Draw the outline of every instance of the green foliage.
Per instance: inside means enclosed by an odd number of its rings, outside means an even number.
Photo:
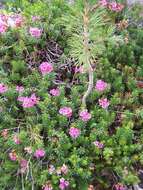
[[[105,42],[107,41],[111,41],[114,37],[114,26],[111,22],[108,17],[106,18],[105,19],[106,11],[106,10],[101,8],[97,8],[94,10],[92,10],[92,5],[95,5],[95,1],[91,1],[87,6],[87,11],[89,15],[84,15],[84,1],[77,1],[70,11],[63,16],[62,23],[65,28],[67,37],[68,37],[67,45],[69,46],[69,52],[70,56],[78,60],[80,64],[84,63],[87,64],[86,58],[85,39],[84,39],[86,34],[88,39],[88,46],[90,53],[90,59],[95,59],[97,56],[102,54],[105,49]],[[85,32],[85,24],[87,18],[87,34]]]
[[[23,15],[24,23],[21,27],[13,28],[9,27],[6,33],[0,35],[0,81],[8,87],[7,92],[0,94],[0,142],[1,146],[0,163],[0,189],[5,190],[10,189],[21,190],[41,189],[43,185],[51,184],[54,190],[59,190],[59,182],[62,177],[69,181],[69,188],[74,190],[87,190],[90,184],[101,186],[102,189],[112,189],[116,180],[126,185],[131,185],[139,182],[136,165],[141,166],[143,163],[143,137],[142,133],[143,117],[142,99],[143,87],[143,30],[129,25],[125,30],[119,31],[113,22],[111,22],[109,13],[103,7],[90,12],[89,17],[88,33],[90,58],[93,64],[96,60],[96,67],[94,73],[94,84],[101,79],[107,82],[108,86],[104,92],[98,92],[94,87],[87,101],[87,108],[92,117],[87,123],[80,119],[79,114],[81,103],[81,99],[85,91],[87,82],[86,73],[74,72],[76,65],[82,65],[82,63],[86,63],[83,34],[84,30],[84,23],[83,19],[84,5],[82,0],[78,0],[73,5],[63,0],[57,0],[45,1],[39,0],[30,2],[26,0],[8,2],[5,14],[9,14],[14,11]],[[39,99],[36,105],[30,108],[23,108],[17,97],[29,97],[34,92]],[[39,69],[39,65],[46,60],[54,66],[54,71],[46,75],[42,75]],[[29,27],[37,27],[43,30],[41,38],[33,38],[29,33]],[[68,118],[59,113],[59,109],[65,106],[71,107],[73,112],[72,117]],[[78,138],[74,139],[69,135],[69,128],[74,127],[80,129],[81,133]],[[98,100],[107,97],[110,102],[108,109],[104,109],[99,106]],[[45,149],[45,156],[40,159],[36,159],[34,155],[35,151],[40,148]],[[49,92],[52,88],[57,88],[61,91],[59,96],[52,96]],[[28,162],[28,168],[22,173],[21,166],[21,160],[24,159]],[[59,172],[64,163],[69,168],[66,174]],[[16,85],[25,87],[23,92],[16,92]],[[9,153],[16,154],[17,158],[15,162],[10,159]],[[104,145],[101,149],[95,145],[96,140]],[[89,8],[95,4],[95,0],[89,0]],[[40,20],[32,21],[32,16],[40,16]],[[15,135],[21,142],[16,144],[14,139]],[[52,173],[49,169],[51,165],[56,168]],[[31,153],[26,152],[27,147],[31,147]],[[129,14],[138,14],[133,11]],[[128,41],[124,40],[128,37]]]

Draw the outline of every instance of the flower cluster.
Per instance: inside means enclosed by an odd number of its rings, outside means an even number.
[[[13,138],[14,143],[18,145],[19,144],[21,143],[19,137],[16,135],[14,135]]]
[[[82,110],[79,114],[79,115],[81,119],[81,120],[86,122],[91,119],[91,114],[86,110]]]
[[[37,98],[35,94],[33,94],[29,97],[25,96],[27,97],[23,97],[23,96],[18,97],[18,101],[22,102],[23,109],[24,108],[30,108],[34,106],[39,102],[39,98]]]
[[[86,122],[91,119],[91,115],[86,109],[81,111],[80,110],[79,115],[81,120],[85,122]],[[62,107],[61,109],[60,107],[59,113],[62,115],[67,117],[68,118],[72,116],[72,109],[69,107]]]
[[[20,160],[20,164],[21,170],[20,168],[21,172],[21,173],[25,173],[28,167],[28,161],[24,159],[22,159]]]
[[[40,29],[36,27],[30,27],[29,32],[31,36],[36,38],[40,38],[42,34],[42,29]]]
[[[24,22],[24,17],[23,19],[22,15],[17,14],[13,15],[10,15],[7,20],[8,27],[9,26],[12,28],[17,28],[22,26]]]
[[[38,21],[42,18],[41,17],[36,15],[37,16],[32,16],[32,20],[33,22]]]
[[[40,73],[41,71],[42,75],[45,75],[53,71],[53,67],[50,63],[46,62],[45,62],[41,63],[41,65],[39,67]]]
[[[63,164],[62,166],[57,169],[53,166],[55,165],[49,165],[48,170],[48,171],[50,175],[54,174],[61,175],[66,175],[67,174],[69,170],[67,165]]]
[[[67,174],[69,170],[68,169],[67,165],[63,164],[62,166],[57,169],[52,165],[49,166],[48,171],[50,175],[55,174],[59,175],[57,176],[66,175]],[[63,178],[60,178],[60,179],[59,183],[60,181],[59,188],[62,190],[66,189],[69,185],[69,182]],[[46,189],[47,190],[49,188],[50,189],[51,188],[52,190],[52,186],[51,183],[47,183],[47,184],[43,186],[43,189],[45,190]]]
[[[9,153],[9,156],[10,160],[15,161],[17,160],[17,155],[15,151],[13,151]]]
[[[34,157],[38,159],[39,159],[45,156],[45,150],[43,149],[37,149],[34,153]],[[15,161],[16,161],[18,157],[17,156],[16,152],[14,151],[13,151],[9,153],[9,156],[10,160]],[[25,150],[28,154],[32,154],[32,150],[31,147],[25,147]],[[15,139],[16,143],[16,144],[20,144],[20,143],[19,139]]]
[[[34,154],[34,155],[37,159],[41,158],[45,156],[45,151],[42,149],[37,149]]]
[[[115,185],[115,189],[118,190],[126,190],[126,188],[123,184],[119,183]]]
[[[0,83],[0,94],[2,94],[6,92],[7,92],[8,88],[7,86],[2,83]]]
[[[60,181],[59,188],[62,190],[66,189],[69,185],[69,182],[63,178],[61,178]]]
[[[100,8],[97,4],[97,16],[100,22],[98,27],[95,26],[96,14],[96,10],[94,6],[90,5],[86,15],[84,20],[85,22],[89,12],[89,20],[88,30],[93,31],[95,35],[89,35],[89,49],[91,65],[94,71],[94,79],[95,83],[90,95],[87,98],[85,108],[82,104],[82,99],[89,82],[88,75],[88,64],[84,65],[85,54],[78,52],[81,47],[72,51],[69,41],[76,47],[78,40],[83,42],[83,37],[76,32],[74,37],[74,31],[65,30],[73,27],[66,28],[65,22],[61,23],[61,19],[69,14],[70,18],[77,17],[73,20],[78,31],[83,27],[83,23],[79,23],[86,12],[83,8],[83,1],[74,2],[72,8],[64,1],[58,4],[56,0],[45,3],[40,1],[34,1],[30,3],[26,0],[22,7],[19,14],[0,14],[0,34],[2,47],[1,52],[2,62],[1,66],[2,74],[0,86],[0,130],[1,154],[0,158],[1,162],[1,172],[3,175],[0,179],[1,183],[0,186],[9,189],[20,189],[18,188],[50,190],[85,189],[91,190],[100,188],[106,190],[106,183],[103,188],[101,182],[107,182],[110,189],[122,190],[126,190],[125,186],[117,181],[115,185],[109,180],[110,176],[104,181],[103,170],[111,172],[119,169],[120,179],[127,184],[135,184],[136,176],[132,171],[132,163],[125,158],[132,157],[134,162],[134,158],[139,157],[138,162],[143,160],[141,153],[141,137],[140,133],[142,129],[141,122],[142,101],[140,96],[136,99],[135,95],[141,95],[141,89],[135,88],[134,78],[140,75],[141,67],[141,63],[134,64],[132,72],[128,72],[129,76],[125,70],[132,70],[131,60],[135,52],[131,45],[128,47],[124,43],[124,48],[116,46],[115,56],[113,55],[115,46],[107,40],[106,43],[102,42],[102,31],[106,33],[110,24],[110,20],[109,16],[118,17],[117,22],[122,16],[115,14],[123,9],[123,5],[114,0],[100,0]],[[92,47],[92,44],[96,44],[100,48],[100,39],[103,46],[107,47],[107,51],[103,48],[106,54],[98,56]],[[126,55],[122,57],[121,51],[128,52],[128,48],[130,50],[127,55],[131,55],[129,61],[124,62]],[[134,143],[134,129],[137,126],[139,133],[136,134],[138,141]],[[124,180],[126,171],[128,172],[129,178]],[[93,62],[101,58],[95,66]],[[16,175],[18,183],[13,183]],[[79,17],[74,13],[78,11],[79,7]],[[136,54],[135,59],[142,60]],[[120,60],[116,59],[117,55],[120,55]],[[25,9],[25,4],[30,6]],[[123,31],[118,31],[118,36]],[[125,167],[130,165],[125,172]],[[136,79],[141,82],[142,78]],[[93,183],[98,180],[99,184]],[[113,11],[106,11],[106,8]],[[139,42],[136,48],[139,49]],[[137,114],[140,117],[133,117]],[[107,22],[107,27],[103,24]],[[105,68],[103,63],[107,63]],[[124,67],[119,69],[119,65]],[[128,151],[131,147],[133,151]],[[130,115],[129,112],[135,112]],[[122,163],[125,159],[126,163]]]
[[[72,109],[69,107],[62,107],[61,109],[60,107],[59,113],[62,115],[68,117],[66,118],[70,118],[72,115]]]
[[[8,27],[7,22],[7,16],[3,14],[0,14],[0,33],[2,34],[6,32]]]
[[[98,141],[96,141],[92,143],[98,148],[101,149],[104,147],[104,144]]]
[[[108,100],[106,99],[108,98],[101,98],[103,99],[99,99],[99,104],[102,108],[107,109],[110,104]]]
[[[99,2],[102,6],[106,7],[108,4],[107,0],[100,0]]]
[[[53,190],[53,189],[52,185],[48,183],[49,184],[44,185],[42,189],[45,190]]]
[[[6,32],[7,32],[7,31],[9,27],[12,28],[18,28],[24,26],[24,17],[22,15],[18,14],[0,14],[0,33],[3,34]],[[42,34],[42,32],[43,30],[36,27],[30,27],[29,29],[29,33],[32,37],[36,38],[40,38]],[[39,20],[39,16],[33,16],[32,19],[32,21],[36,22],[34,21]]]
[[[9,138],[8,137],[8,129],[4,129],[3,131],[2,129],[1,136],[5,139]]]
[[[22,16],[23,15],[17,14],[12,14],[10,15],[6,14],[8,15],[4,14],[0,14],[0,33],[2,34],[6,32],[8,28],[8,27],[15,28],[21,27],[23,24],[24,20]]]
[[[73,127],[71,127],[69,131],[70,136],[74,139],[75,139],[79,136],[81,132],[80,129]]]
[[[51,89],[50,92],[51,95],[54,96],[59,96],[60,94],[60,90],[57,88],[53,89]]]
[[[118,3],[114,1],[112,2],[108,2],[108,0],[100,0],[99,2],[102,6],[106,7],[110,10],[116,12],[121,12],[123,10],[124,6],[123,4]]]
[[[107,87],[107,83],[102,80],[98,80],[96,83],[95,89],[100,92],[104,91]]]
[[[68,168],[67,165],[63,164],[61,168],[60,167],[61,170],[61,174],[62,172],[65,176],[68,172]]]
[[[24,87],[22,86],[16,86],[16,90],[17,92],[22,93],[24,91]]]
[[[95,89],[99,92],[103,92],[108,86],[108,84],[102,80],[97,80],[95,87]],[[107,99],[108,98],[102,98],[98,100],[99,104],[102,108],[107,109],[110,103],[109,102]]]
[[[0,22],[0,33],[2,34],[6,32],[7,31],[7,27],[6,23],[5,23],[1,21]]]

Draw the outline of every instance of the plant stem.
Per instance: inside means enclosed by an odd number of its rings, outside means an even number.
[[[22,175],[21,173],[22,185],[22,190],[25,190],[24,185],[23,173]]]
[[[85,65],[87,66],[88,76],[89,81],[88,82],[88,88],[84,95],[82,99],[82,107],[85,108],[86,108],[86,104],[87,98],[91,92],[93,88],[93,79],[94,81],[93,71],[90,61],[90,57],[89,42],[89,34],[88,30],[89,18],[89,13],[90,9],[89,8],[86,0],[85,1],[85,5],[83,18],[84,26],[84,32],[83,37],[84,41],[84,45],[85,61]]]
[[[86,107],[86,102],[87,98],[90,94],[93,88],[93,78],[94,80],[93,73],[93,69],[89,71],[88,72],[89,77],[88,88],[84,95],[82,99],[82,107],[86,108],[84,107]]]

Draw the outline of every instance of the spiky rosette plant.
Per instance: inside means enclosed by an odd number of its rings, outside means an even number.
[[[110,18],[105,8],[101,7],[99,2],[92,1],[88,1],[86,0],[82,1],[78,0],[74,5],[71,9],[71,10],[70,14],[64,16],[63,21],[64,19],[64,25],[65,25],[68,36],[68,43],[70,51],[69,52],[70,56],[78,60],[78,64],[83,66],[85,70],[88,75],[88,85],[87,89],[82,98],[82,108],[86,108],[87,97],[88,97],[91,92],[93,88],[94,76],[94,68],[95,68],[100,56],[101,56],[105,49],[105,45],[107,41],[113,41],[113,39],[115,39],[114,31],[115,33],[115,27],[114,23],[112,23]]]

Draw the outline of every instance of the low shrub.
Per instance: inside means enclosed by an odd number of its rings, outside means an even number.
[[[126,187],[139,182],[138,175],[138,171],[143,163],[142,144],[143,140],[142,131],[143,116],[142,99],[143,86],[142,75],[143,59],[142,55],[143,51],[142,45],[143,39],[143,34],[142,30],[129,25],[127,21],[114,23],[119,15],[123,8],[122,4],[118,4],[114,7],[112,4],[104,5],[102,0],[96,8],[92,0],[85,4],[80,0],[72,4],[62,0],[42,1],[37,1],[31,2],[24,0],[19,5],[18,1],[8,3],[0,16],[0,64],[0,130],[1,134],[0,139],[1,145],[0,164],[0,188],[4,190],[11,189],[16,190],[45,189],[43,190],[62,189],[90,190],[95,187],[101,189],[111,189],[112,187],[117,190],[126,189]],[[87,77],[92,72],[93,76],[93,85],[92,89],[84,101],[82,101],[89,84]],[[88,31],[89,36],[85,34],[87,17],[89,20]],[[88,47],[84,42],[86,41],[84,37],[88,37]]]

